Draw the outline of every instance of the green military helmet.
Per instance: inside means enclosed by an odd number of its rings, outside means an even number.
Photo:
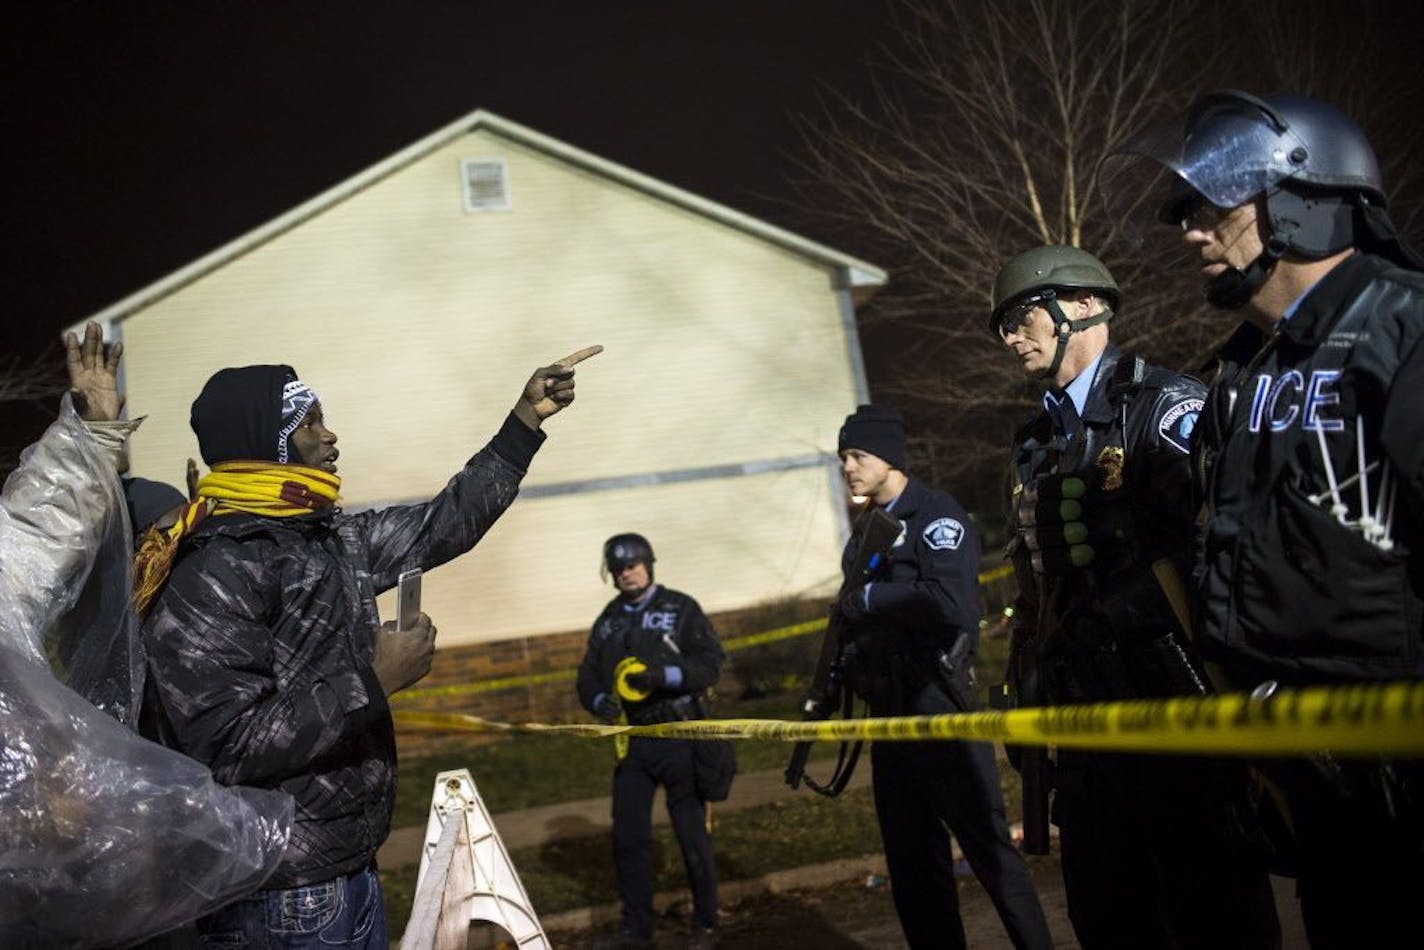
[[[1106,299],[1109,309],[1116,310],[1121,298],[1120,288],[1104,264],[1095,256],[1077,247],[1049,244],[1020,253],[1003,265],[996,278],[992,290],[989,330],[997,335],[1002,316],[1009,306],[1037,291],[1070,289],[1093,291]]]

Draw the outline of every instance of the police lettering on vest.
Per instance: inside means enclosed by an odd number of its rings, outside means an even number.
[[[1341,374],[1337,369],[1312,370],[1308,376],[1293,368],[1275,377],[1264,373],[1256,377],[1248,429],[1253,433],[1284,431],[1298,425],[1307,430],[1341,431],[1345,428],[1344,420],[1337,417],[1331,418],[1329,407],[1340,405],[1340,396],[1336,387]]]

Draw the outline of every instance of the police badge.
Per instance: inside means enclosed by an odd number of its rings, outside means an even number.
[[[1124,449],[1119,446],[1105,446],[1098,455],[1095,464],[1099,471],[1101,488],[1105,491],[1112,491],[1121,488],[1123,484],[1123,471],[1125,463],[1125,456]]]

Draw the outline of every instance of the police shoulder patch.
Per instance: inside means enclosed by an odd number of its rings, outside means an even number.
[[[1191,435],[1204,404],[1202,398],[1189,398],[1175,404],[1164,413],[1159,423],[1159,434],[1163,443],[1183,453],[1189,453]]]
[[[954,518],[945,517],[935,520],[924,529],[922,536],[929,547],[934,550],[957,550],[964,538],[965,530],[962,524]]]

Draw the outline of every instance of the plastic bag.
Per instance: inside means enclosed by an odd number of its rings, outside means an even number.
[[[220,786],[202,764],[136,736],[120,722],[133,723],[142,686],[143,661],[130,599],[130,532],[116,471],[65,399],[59,420],[30,448],[0,494],[0,945],[28,947],[124,946],[178,926],[258,888],[282,858],[292,821],[293,801],[283,792]],[[99,702],[103,710],[56,679],[56,671]]]

